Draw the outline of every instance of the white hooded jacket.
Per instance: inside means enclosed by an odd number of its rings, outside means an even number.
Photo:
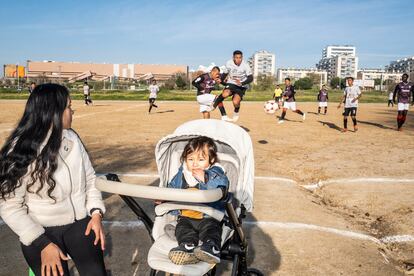
[[[63,130],[62,141],[58,157],[58,166],[53,176],[56,185],[52,193],[56,201],[55,201],[47,195],[47,190],[50,186],[45,184],[38,194],[27,192],[27,184],[30,183],[30,170],[22,179],[22,185],[15,190],[15,195],[11,194],[8,198],[0,200],[0,215],[6,224],[18,235],[21,242],[25,245],[29,245],[45,232],[44,227],[66,225],[90,215],[91,210],[97,208],[104,212],[106,211],[102,199],[101,192],[96,189],[95,184],[96,176],[88,155],[81,141],[76,133],[72,130]],[[41,183],[37,182],[29,189],[35,192]]]

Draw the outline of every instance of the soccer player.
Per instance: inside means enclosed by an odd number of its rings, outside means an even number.
[[[233,59],[227,62],[225,72],[222,76],[222,82],[225,86],[223,92],[217,97],[212,106],[212,110],[218,106],[222,116],[222,120],[236,122],[239,118],[240,104],[247,89],[249,83],[253,82],[253,76],[250,67],[243,59],[243,54],[240,50],[233,51]],[[224,99],[232,95],[232,100],[234,108],[234,114],[232,119],[228,119],[223,103]]]
[[[301,115],[302,115],[302,119],[305,120],[306,116],[306,114],[300,110],[296,108],[296,103],[294,86],[291,83],[291,82],[290,78],[285,78],[285,89],[282,95],[283,99],[284,99],[283,106],[282,114],[278,123],[280,123],[278,124],[284,123],[284,119],[286,115],[286,111],[289,109]]]
[[[388,102],[388,107],[390,107],[390,104],[393,108],[394,104],[393,99],[394,91],[390,91],[388,97],[389,95]]]
[[[149,108],[148,113],[149,115],[153,107],[158,108],[158,106],[154,104],[157,97],[158,91],[159,93],[159,88],[157,84],[156,83],[156,79],[152,80],[152,84],[149,87],[150,94],[149,97]]]
[[[85,105],[93,104],[92,99],[91,101],[90,91],[90,87],[87,82],[86,80],[84,83],[83,90]]]
[[[213,104],[216,97],[215,95],[211,94],[211,91],[214,90],[216,84],[221,83],[220,74],[220,68],[215,65],[209,73],[205,73],[199,76],[192,81],[192,85],[197,88],[197,101],[200,106],[200,111],[203,115],[203,119],[209,119],[210,117],[211,105]]]
[[[355,133],[358,129],[356,117],[358,105],[358,100],[361,98],[362,94],[359,87],[358,86],[353,84],[354,80],[354,78],[352,77],[348,77],[347,80],[348,86],[345,88],[344,93],[338,106],[338,110],[340,108],[343,102],[344,102],[344,107],[345,107],[343,115],[343,123],[344,127],[342,131],[343,132],[347,132],[347,124],[348,116],[351,116],[353,122],[354,128]]]
[[[325,116],[327,112],[328,100],[328,92],[325,85],[323,85],[321,90],[320,90],[318,94],[317,99],[319,103],[318,110],[318,114],[320,114],[322,106],[323,108],[324,106],[324,112]]]
[[[279,109],[283,108],[282,107],[283,100],[282,97],[283,90],[280,87],[280,85],[276,85],[276,88],[275,88],[273,97],[275,101],[278,105]]]
[[[402,76],[402,82],[399,83],[395,88],[393,95],[393,102],[396,103],[395,99],[397,95],[398,104],[398,108],[397,123],[398,131],[402,131],[402,127],[406,119],[407,114],[409,108],[410,96],[412,96],[412,100],[411,104],[414,105],[414,85],[408,82],[408,74],[404,73]]]

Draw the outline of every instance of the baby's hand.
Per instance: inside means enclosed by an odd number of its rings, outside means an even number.
[[[204,182],[204,174],[205,174],[204,170],[200,169],[196,169],[192,171],[193,176],[198,180]]]
[[[157,205],[159,205],[163,203],[163,201],[159,200],[154,200],[154,204]]]

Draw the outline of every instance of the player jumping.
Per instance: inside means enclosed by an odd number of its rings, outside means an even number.
[[[249,83],[253,82],[253,76],[250,67],[247,63],[243,61],[243,54],[240,50],[233,51],[233,59],[228,61],[226,64],[226,70],[222,77],[222,82],[225,86],[223,92],[217,97],[212,106],[212,109],[214,109],[218,106],[222,116],[222,120],[228,121],[232,121],[236,122],[239,118],[240,104],[247,89]],[[233,119],[228,118],[223,104],[223,100],[231,95],[234,108],[234,112]],[[225,78],[228,81],[224,82]]]
[[[324,115],[328,114],[327,113],[328,99],[328,92],[325,85],[323,85],[321,90],[320,90],[318,94],[317,99],[319,103],[318,110],[318,114],[320,114],[322,106],[323,108],[324,106]]]
[[[284,123],[284,119],[286,115],[286,110],[290,109],[294,112],[298,113],[298,114],[302,115],[302,119],[305,120],[306,116],[306,114],[300,110],[296,108],[295,92],[294,87],[291,83],[291,82],[290,78],[285,78],[285,89],[282,95],[283,99],[284,99],[283,108],[282,114],[278,123],[280,123],[278,124]]]
[[[343,121],[344,127],[342,131],[343,132],[347,132],[347,120],[349,115],[351,116],[353,123],[355,133],[358,129],[356,115],[357,114],[358,100],[361,98],[362,94],[358,85],[353,85],[354,78],[352,77],[348,77],[347,79],[348,87],[345,88],[344,93],[338,106],[338,110],[340,108],[343,102],[344,102],[344,107],[345,107],[343,115],[344,116]]]
[[[210,118],[211,105],[213,104],[216,97],[215,95],[211,94],[211,91],[214,90],[216,84],[221,83],[220,74],[220,67],[216,66],[208,73],[202,74],[192,81],[192,85],[197,88],[197,101],[200,106],[200,111],[203,115],[204,120]]]
[[[412,103],[410,104],[414,105],[414,85],[408,82],[408,74],[404,73],[402,76],[402,82],[399,83],[395,88],[393,95],[393,102],[396,103],[396,97],[397,95],[398,104],[398,108],[397,123],[398,131],[402,131],[402,127],[406,119],[407,114],[409,108],[410,94],[412,95]]]

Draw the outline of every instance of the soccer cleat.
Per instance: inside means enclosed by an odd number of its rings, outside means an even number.
[[[234,113],[232,121],[235,122],[237,122],[239,118],[239,113]]]
[[[357,132],[358,130],[358,126],[355,125],[354,128],[354,132]]]
[[[302,118],[304,122],[306,118],[306,113],[303,113]]]
[[[222,120],[227,122],[231,122],[233,120],[231,119],[227,116],[225,115],[226,116],[222,116],[221,119]]]
[[[172,262],[177,265],[182,265],[195,264],[199,262],[199,259],[195,256],[194,251],[195,246],[192,244],[187,244],[183,243],[176,247],[172,249],[171,249],[168,255],[168,256],[171,261]]]
[[[194,254],[198,260],[211,264],[215,264],[220,263],[220,251],[211,241],[207,241],[207,242],[202,244],[202,245],[195,248],[194,250]]]
[[[278,124],[280,124],[284,123],[284,120],[280,120],[279,119]]]

